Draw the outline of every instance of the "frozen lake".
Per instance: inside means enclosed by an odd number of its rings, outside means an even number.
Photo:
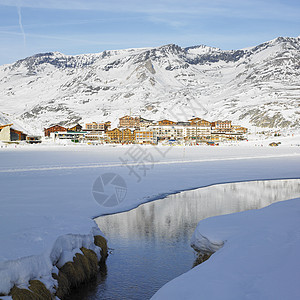
[[[199,221],[208,217],[261,208],[275,202],[300,197],[300,179],[288,180],[259,181],[223,184],[183,192],[169,196],[163,199],[144,204],[130,211],[111,215],[103,216],[96,219],[97,224],[105,234],[109,242],[109,247],[113,249],[97,279],[88,285],[79,289],[72,294],[69,299],[95,300],[100,299],[148,299],[163,285],[174,278],[191,269],[197,257],[190,245],[190,239]]]

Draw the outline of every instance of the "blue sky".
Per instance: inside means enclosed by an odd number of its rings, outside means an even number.
[[[111,49],[160,46],[165,44],[174,43],[184,47],[202,44],[218,47],[222,49],[238,49],[256,45],[279,36],[300,36],[300,0],[150,0],[144,1],[130,0],[0,0],[0,64],[10,63],[27,56],[42,52],[57,51],[67,54],[93,53]]]

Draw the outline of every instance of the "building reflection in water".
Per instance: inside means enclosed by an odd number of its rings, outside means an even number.
[[[275,181],[259,181],[216,185],[204,188],[182,192],[174,195],[170,195],[164,199],[155,201],[141,205],[137,208],[127,212],[97,218],[96,221],[100,229],[109,237],[111,235],[123,238],[150,238],[154,236],[158,239],[165,239],[183,236],[190,236],[191,232],[200,220],[213,216],[261,208],[275,202],[290,199],[300,195],[300,180],[279,180]]]

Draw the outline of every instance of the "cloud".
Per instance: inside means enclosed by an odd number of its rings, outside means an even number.
[[[22,21],[21,6],[19,5],[19,1],[17,4],[18,18],[19,25],[23,38],[24,42],[24,46],[26,46],[26,36],[23,26]]]

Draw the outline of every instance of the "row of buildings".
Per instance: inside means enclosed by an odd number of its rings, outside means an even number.
[[[230,120],[210,122],[201,118],[195,118],[182,122],[177,122],[165,119],[156,122],[152,120],[148,120],[141,117],[125,116],[119,119],[119,123],[117,128],[111,129],[111,122],[94,122],[85,124],[85,128],[78,124],[68,128],[59,125],[55,125],[44,129],[45,136],[55,139],[67,139],[75,141],[97,142],[104,143],[127,143],[150,144],[156,144],[160,141],[183,142],[195,142],[193,143],[205,142],[209,143],[227,140],[240,140],[244,139],[247,132],[247,128],[237,125],[233,125]]]

